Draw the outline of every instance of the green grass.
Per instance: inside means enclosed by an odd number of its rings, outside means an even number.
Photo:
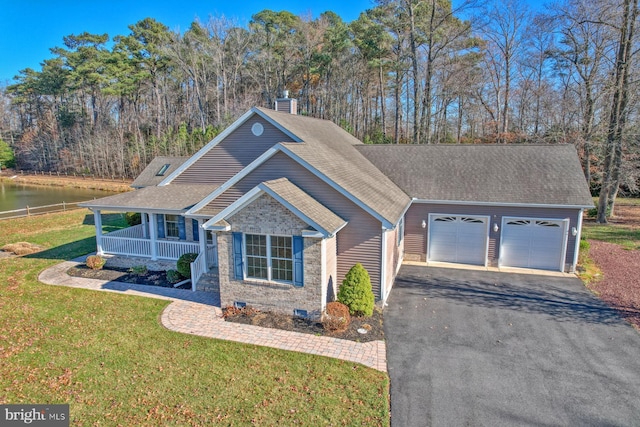
[[[619,224],[608,224],[604,225],[591,222],[584,223],[582,234],[583,238],[589,240],[597,240],[621,245],[623,248],[631,250],[640,249],[640,229],[635,229],[631,227]],[[617,206],[640,206],[640,198],[617,198],[616,203]],[[598,198],[594,197],[594,203],[597,204]]]
[[[82,210],[0,222],[0,245],[22,241],[40,244],[49,249],[24,258],[0,259],[0,403],[70,403],[72,425],[361,425],[389,425],[388,375],[352,363],[315,356],[186,335],[167,330],[159,324],[160,313],[168,303],[161,300],[44,285],[36,281],[39,272],[51,265],[95,250],[94,230],[90,212]],[[105,222],[106,228],[124,226],[121,215],[111,215]]]
[[[640,248],[640,229],[634,229],[629,227],[613,224],[609,224],[603,225],[590,223],[584,225],[582,233],[583,238],[589,240],[595,240],[618,244],[627,249],[631,250]]]

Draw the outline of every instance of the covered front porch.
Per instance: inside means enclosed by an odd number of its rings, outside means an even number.
[[[213,241],[205,243],[206,239],[204,230],[200,230],[202,235],[195,241],[176,240],[171,238],[159,238],[155,228],[149,225],[155,222],[143,220],[142,224],[103,234],[102,226],[101,211],[94,211],[94,218],[96,226],[96,242],[98,255],[124,255],[154,259],[176,260],[185,253],[201,253],[206,252],[209,267],[217,266],[216,246]],[[142,213],[142,217],[146,219],[146,215]]]
[[[201,226],[201,221],[194,220],[191,233],[187,234],[184,217],[179,217],[179,238],[159,236],[159,230],[164,234],[163,227],[157,224],[165,224],[165,218],[163,214],[153,213],[141,213],[142,223],[119,230],[107,233],[103,232],[101,210],[93,209],[96,232],[97,255],[111,255],[135,257],[152,260],[167,260],[176,261],[185,253],[195,253],[199,255],[191,265],[192,290],[196,290],[197,282],[204,274],[217,267],[217,246],[215,241]]]
[[[205,219],[187,219],[184,215],[186,211],[212,191],[216,187],[208,186],[198,186],[176,185],[161,187],[148,187],[133,191],[103,198],[81,204],[93,211],[96,234],[96,249],[98,255],[111,255],[137,257],[153,261],[160,260],[177,261],[183,254],[190,253],[198,254],[197,258],[191,265],[191,277],[193,290],[197,289],[198,280],[206,273],[217,266],[217,245],[211,234],[206,232],[202,226]],[[129,212],[140,213],[140,224],[107,233],[103,231],[102,211],[125,213]]]

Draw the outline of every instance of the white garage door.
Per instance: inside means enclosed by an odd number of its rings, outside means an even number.
[[[472,216],[431,214],[429,218],[428,259],[430,261],[486,265],[487,251],[488,227],[489,218]]]
[[[569,220],[559,220],[528,218],[512,218],[504,217],[502,223],[502,232],[500,250],[500,266],[519,267],[526,268],[563,271],[566,248],[566,232]]]

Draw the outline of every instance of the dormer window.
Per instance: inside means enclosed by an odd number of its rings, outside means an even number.
[[[158,171],[156,174],[156,176],[164,176],[168,169],[169,169],[170,165],[171,164],[164,164]]]

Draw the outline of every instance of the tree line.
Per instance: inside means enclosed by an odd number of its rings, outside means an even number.
[[[301,114],[332,120],[366,143],[413,144],[452,143],[572,143],[578,148],[586,178],[595,194],[601,194],[600,209],[604,214],[620,191],[630,195],[638,193],[638,96],[637,37],[638,0],[561,0],[542,10],[530,10],[522,0],[458,1],[454,7],[450,0],[376,0],[374,7],[362,12],[356,20],[347,23],[330,10],[315,18],[266,9],[254,14],[246,27],[220,15],[194,21],[186,32],[176,32],[150,17],[129,26],[129,35],[83,34],[65,36],[61,46],[50,49],[54,57],[42,61],[40,70],[22,69],[12,84],[2,89],[0,107],[0,136],[10,143],[20,168],[135,177],[155,155],[191,155],[253,105],[270,107],[285,90],[298,99]]]

